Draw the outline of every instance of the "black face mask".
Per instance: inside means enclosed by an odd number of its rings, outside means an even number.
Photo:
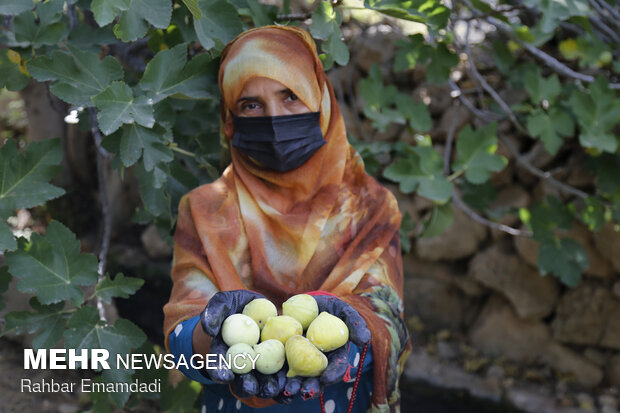
[[[233,116],[235,131],[233,136],[232,145],[247,155],[256,160],[266,167],[281,172],[287,172],[300,166],[310,158],[320,147],[326,143],[319,125],[320,112],[278,116],[242,117]]]

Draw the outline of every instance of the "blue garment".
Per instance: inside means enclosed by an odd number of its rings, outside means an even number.
[[[180,366],[180,370],[188,377],[204,385],[204,394],[200,413],[248,413],[256,410],[262,413],[289,413],[293,411],[297,413],[317,413],[321,412],[319,398],[304,401],[298,393],[290,405],[275,405],[260,409],[252,408],[242,403],[231,394],[228,385],[216,383],[201,374],[199,370]],[[357,372],[361,352],[355,344],[351,343],[351,348],[349,354],[349,363],[352,367],[350,372],[351,378],[349,382],[340,382],[325,388],[324,396],[325,408],[326,413],[343,413],[347,410]],[[193,354],[193,331],[200,318],[196,316],[179,324],[170,335],[169,340],[170,351],[177,359],[182,353],[188,361]],[[365,412],[370,404],[373,385],[372,352],[369,345],[364,363],[352,412]]]

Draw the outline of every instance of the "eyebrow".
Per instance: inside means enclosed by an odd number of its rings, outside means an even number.
[[[237,101],[237,103],[245,102],[250,101],[258,101],[260,97],[256,96],[241,96]],[[278,94],[282,94],[293,93],[291,89],[290,88],[286,88],[277,92]]]

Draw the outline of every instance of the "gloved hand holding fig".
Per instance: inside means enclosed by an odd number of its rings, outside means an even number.
[[[272,398],[280,403],[289,403],[298,391],[305,400],[318,396],[325,385],[331,385],[343,379],[349,369],[348,356],[350,347],[349,340],[362,347],[370,341],[370,333],[363,318],[348,304],[334,296],[300,294],[292,297],[282,304],[283,315],[278,316],[276,307],[261,295],[247,290],[220,292],[215,294],[201,315],[201,323],[205,332],[213,337],[210,352],[223,355],[230,360],[236,356],[243,360],[229,369],[225,366],[208,372],[210,379],[222,383],[231,383],[231,390],[238,396],[244,398],[256,395],[263,398]]]

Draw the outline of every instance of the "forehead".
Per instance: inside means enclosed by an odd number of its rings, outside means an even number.
[[[258,97],[268,95],[280,94],[281,92],[289,90],[289,88],[281,83],[275,80],[263,77],[255,77],[250,79],[244,84],[240,94],[240,98],[249,97]]]

